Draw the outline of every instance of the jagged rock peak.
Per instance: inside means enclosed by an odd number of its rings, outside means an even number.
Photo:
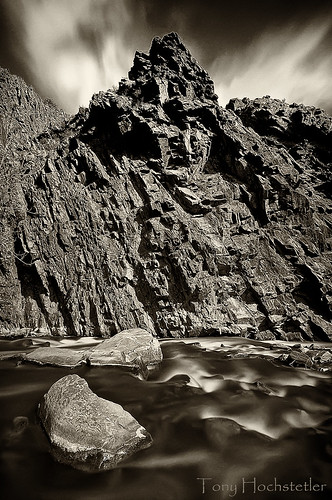
[[[177,96],[210,101],[217,102],[218,97],[214,92],[214,86],[213,82],[205,70],[201,68],[189,51],[184,45],[177,33],[172,32],[161,38],[157,37],[153,39],[149,53],[136,52],[133,65],[129,73],[129,80],[123,80],[120,85],[120,92],[124,94],[130,94],[143,98],[144,101],[159,101],[163,102],[168,99]]]
[[[122,82],[118,91],[110,90],[93,95],[89,108],[48,138],[31,130],[33,148],[28,151],[13,178],[7,155],[0,166],[5,204],[0,229],[0,332],[36,331],[47,334],[109,336],[126,329],[141,328],[159,336],[244,335],[266,340],[332,340],[332,294],[331,281],[332,221],[330,176],[332,161],[329,120],[320,111],[265,98],[257,101],[233,100],[227,109],[221,108],[207,91],[214,85],[174,34],[153,41],[149,55],[137,54],[129,79]],[[14,156],[21,146],[14,142],[10,144]],[[30,172],[25,174],[28,160]]]

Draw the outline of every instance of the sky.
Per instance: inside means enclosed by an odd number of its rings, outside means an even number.
[[[44,97],[48,97],[68,112],[75,113],[80,105],[87,106],[93,93],[115,86],[129,71],[136,50],[148,52],[152,38],[175,30],[201,66],[208,71],[214,81],[220,104],[224,106],[233,97],[260,97],[264,95],[323,108],[332,115],[332,0],[193,0],[0,0],[0,65],[21,76]]]

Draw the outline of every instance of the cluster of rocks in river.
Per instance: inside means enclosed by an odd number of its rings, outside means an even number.
[[[137,53],[128,79],[122,79],[118,89],[94,94],[88,108],[69,118],[47,105],[20,80],[7,74],[1,79],[2,123],[12,122],[20,129],[2,155],[1,166],[19,164],[24,166],[0,225],[0,323],[2,332],[97,336],[110,337],[121,330],[135,327],[144,328],[159,336],[242,335],[262,339],[331,341],[331,236],[332,224],[330,188],[332,118],[319,109],[286,103],[269,98],[232,100],[225,109],[219,106],[210,77],[197,63],[175,33],[153,40],[149,54]]]
[[[44,396],[39,406],[39,416],[51,443],[53,456],[59,461],[90,472],[109,469],[114,467],[137,451],[149,447],[152,443],[152,436],[135,419],[132,415],[123,409],[121,405],[101,398],[92,392],[85,380],[75,373],[64,377],[55,382]],[[147,375],[148,368],[158,365],[162,360],[162,354],[159,343],[150,333],[139,329],[121,332],[112,338],[86,351],[77,351],[73,349],[40,347],[24,357],[24,361],[59,366],[74,367],[88,360],[92,366],[119,366],[127,369],[140,369],[139,374]]]
[[[160,363],[162,359],[162,354],[159,341],[145,330],[138,328],[131,329],[122,331],[110,339],[106,339],[94,346],[80,349],[67,347],[61,348],[57,346],[52,347],[49,342],[45,342],[41,345],[34,345],[33,341],[28,338],[28,342],[19,342],[16,347],[10,344],[11,350],[0,352],[0,360],[16,359],[20,363],[32,363],[43,366],[49,365],[70,368],[76,368],[83,365],[87,365],[91,367],[109,366],[122,367],[144,378],[148,376],[149,370]]]
[[[309,343],[300,344],[292,343],[264,342],[262,350],[258,353],[245,346],[244,350],[234,353],[225,348],[226,357],[231,358],[255,358],[268,359],[271,361],[277,362],[290,367],[299,368],[324,372],[332,372],[332,348],[329,347],[329,344],[307,344]],[[221,343],[221,348],[226,347]]]
[[[137,422],[135,418],[117,403],[102,398],[93,393],[85,380],[75,373],[63,377],[55,382],[44,396],[38,407],[38,415],[50,442],[52,455],[56,460],[82,470],[90,472],[112,469],[138,451],[150,446],[153,441],[149,432]],[[163,358],[160,342],[147,331],[138,328],[118,333],[110,339],[103,340],[95,346],[86,348],[50,347],[47,342],[40,346],[31,339],[26,339],[8,342],[14,351],[0,355],[0,359],[16,358],[25,363],[32,363],[72,369],[87,363],[93,371],[96,366],[121,368],[147,380],[150,370],[158,368]],[[221,345],[217,348],[222,357],[233,359],[240,358],[259,358],[296,367],[325,371],[332,371],[332,350],[327,345],[307,345],[284,343],[239,340],[237,344]],[[257,379],[255,386],[260,391],[269,394],[274,390]],[[26,424],[26,417],[16,417],[15,424],[19,429]],[[180,379],[189,382],[190,378],[185,375],[179,375]],[[203,348],[198,342],[194,342],[195,347]]]
[[[135,329],[125,330],[95,346],[89,349],[79,350],[74,349],[42,346],[30,352],[20,356],[21,361],[35,363],[41,365],[46,365],[59,366],[73,368],[86,364],[90,366],[113,366],[124,367],[145,378],[148,373],[148,369],[160,363],[162,359],[162,354],[158,340],[152,336],[149,332],[139,328],[133,328]]]

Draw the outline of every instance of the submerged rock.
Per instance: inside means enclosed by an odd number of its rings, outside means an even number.
[[[99,397],[91,391],[86,381],[77,375],[68,375],[55,382],[44,396],[39,408],[39,414],[44,428],[50,440],[54,457],[61,462],[69,464],[77,468],[92,471],[111,469],[137,451],[152,445],[152,439],[149,433],[126,411],[120,405]]]
[[[13,419],[11,428],[5,432],[3,436],[2,445],[9,447],[18,442],[22,437],[25,431],[29,425],[29,421],[28,417],[24,416],[17,416]]]

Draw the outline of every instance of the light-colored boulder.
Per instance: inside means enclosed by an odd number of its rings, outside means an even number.
[[[118,404],[99,397],[91,391],[86,381],[77,375],[73,374],[64,377],[54,383],[44,397],[39,407],[39,414],[43,425],[52,445],[52,451],[56,459],[60,461],[81,469],[92,471],[110,469],[137,451],[151,445],[152,439],[149,433],[126,411]]]
[[[124,330],[96,346],[89,351],[88,358],[91,364],[107,364],[107,360],[112,361],[112,359],[127,364],[133,364],[149,366],[159,364],[162,360],[162,353],[159,342],[152,334],[145,330],[140,328],[135,328]]]

